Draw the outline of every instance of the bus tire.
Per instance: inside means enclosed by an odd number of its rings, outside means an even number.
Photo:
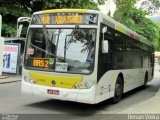
[[[114,104],[119,102],[121,99],[123,92],[123,82],[121,77],[118,77],[116,81],[115,88],[114,96],[111,100],[113,101],[110,101]]]
[[[146,72],[144,80],[143,88],[145,89],[147,87],[148,77],[148,73]]]

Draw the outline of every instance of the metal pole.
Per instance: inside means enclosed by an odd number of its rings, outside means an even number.
[[[0,14],[0,75],[2,75],[3,61],[3,50],[4,42],[4,38],[3,40],[1,36],[2,22],[2,16]]]

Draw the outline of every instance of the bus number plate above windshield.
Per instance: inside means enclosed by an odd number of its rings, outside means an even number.
[[[70,24],[75,23],[82,24],[82,16],[56,16],[56,24]]]
[[[48,66],[49,60],[47,59],[33,59],[33,65],[32,63],[33,67],[35,67],[48,68]]]
[[[50,24],[54,25],[59,24],[81,24],[86,25],[93,24],[97,24],[98,20],[98,16],[97,14],[85,13],[55,13],[51,14],[40,14],[34,15],[32,20],[31,24],[45,24],[49,25]]]

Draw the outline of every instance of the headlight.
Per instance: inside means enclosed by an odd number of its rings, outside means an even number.
[[[78,89],[82,89],[83,87],[82,83],[80,82],[81,83],[76,83],[73,88]]]
[[[24,76],[24,81],[27,82],[34,84],[36,84],[36,81],[32,78],[30,78],[26,76]]]
[[[29,82],[29,78],[26,76],[24,76],[24,80],[25,82]]]
[[[93,85],[91,83],[87,82],[78,82],[80,83],[76,83],[73,88],[78,89],[88,89]]]
[[[91,86],[92,85],[88,82],[86,82],[85,85],[86,88],[90,88]]]

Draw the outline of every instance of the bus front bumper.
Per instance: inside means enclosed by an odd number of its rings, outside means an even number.
[[[72,101],[83,103],[94,104],[96,103],[95,96],[95,87],[96,89],[95,85],[93,86],[89,89],[70,89],[60,88],[45,86],[37,85],[26,82],[22,80],[22,85],[21,87],[22,93],[27,94],[27,93],[30,94],[44,96],[49,98],[61,100]]]

